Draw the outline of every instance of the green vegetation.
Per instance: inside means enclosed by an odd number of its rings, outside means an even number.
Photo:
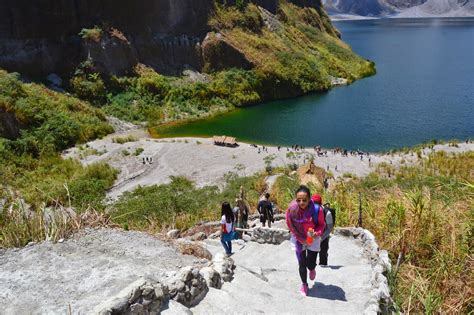
[[[101,111],[80,100],[52,91],[40,85],[21,83],[16,75],[0,70],[0,113],[11,119],[13,125],[22,127],[18,135],[10,135],[9,139],[0,137],[0,175],[2,182],[0,197],[4,208],[24,210],[14,205],[29,204],[33,213],[41,222],[42,218],[39,213],[47,207],[72,206],[79,212],[91,207],[101,210],[106,189],[110,187],[115,179],[116,171],[107,165],[97,164],[84,167],[78,162],[60,157],[59,152],[77,143],[82,143],[95,138],[101,137],[113,131],[111,126],[105,121],[105,117]],[[43,230],[31,228],[31,234],[27,231],[28,224],[24,222],[28,213],[14,215],[15,211],[5,211],[0,208],[0,246],[12,245],[21,246],[32,240],[38,240],[31,235],[46,235]],[[7,236],[16,226],[25,228],[24,233],[19,233],[14,240]]]
[[[139,156],[143,151],[144,153],[144,149],[140,147],[138,149],[137,147],[134,153],[135,156]]]
[[[103,34],[103,30],[100,27],[96,26],[95,27],[88,29],[86,28],[82,29],[80,33],[79,34],[83,39],[94,42],[100,42],[101,39]]]
[[[227,57],[221,55],[219,39],[211,34],[207,50],[212,59],[205,59],[205,69],[208,73],[207,80],[200,82],[192,82],[186,78],[164,76],[147,67],[140,65],[135,68],[135,77],[113,77],[108,80],[108,94],[103,90],[103,78],[97,77],[93,65],[83,65],[80,72],[71,82],[77,96],[90,100],[101,99],[107,94],[104,110],[108,113],[124,120],[139,122],[147,122],[152,126],[177,121],[189,121],[228,111],[236,107],[250,105],[269,100],[300,95],[313,91],[324,91],[331,88],[331,79],[338,77],[346,78],[350,82],[375,73],[374,64],[359,57],[337,37],[338,33],[333,27],[325,13],[312,8],[303,9],[282,1],[275,22],[275,30],[265,26],[264,16],[256,6],[241,0],[235,6],[217,5],[215,13],[209,23],[212,30],[220,33],[227,43],[242,53],[252,66],[250,70],[234,68],[214,71],[214,65]]]
[[[130,135],[127,136],[119,137],[117,137],[113,138],[112,141],[114,143],[123,144],[125,143],[138,141],[138,138],[134,136]]]
[[[132,229],[155,231],[167,228],[173,228],[186,229],[201,221],[214,220],[220,216],[221,203],[225,201],[232,202],[238,195],[241,185],[247,193],[247,198],[255,208],[259,196],[264,190],[264,176],[258,174],[250,177],[240,177],[233,173],[229,173],[226,177],[226,186],[221,193],[217,186],[207,186],[199,189],[190,181],[183,177],[172,177],[170,184],[157,185],[139,188],[132,192],[126,192],[112,207],[111,215],[114,222]]]
[[[92,139],[99,138],[113,131],[112,127],[108,124],[102,111],[92,107],[87,103],[60,93],[57,93],[37,84],[22,84],[15,74],[9,74],[0,69],[0,85],[2,92],[0,96],[0,110],[14,115],[14,124],[24,126],[19,137],[13,140],[4,140],[3,147],[18,155],[30,154],[36,157],[60,151],[65,149],[77,143],[82,143]]]

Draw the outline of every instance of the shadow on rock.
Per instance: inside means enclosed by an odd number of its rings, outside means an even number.
[[[335,266],[327,265],[318,265],[322,268],[326,268],[334,270],[337,270],[345,266],[341,265],[333,265]]]
[[[341,288],[337,286],[333,285],[326,285],[322,283],[316,282],[315,282],[313,286],[310,288],[308,292],[308,296],[312,297],[325,299],[332,300],[347,301],[345,291]]]

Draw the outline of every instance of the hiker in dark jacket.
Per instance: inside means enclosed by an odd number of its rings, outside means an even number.
[[[325,221],[326,225],[323,233],[321,237],[321,246],[319,254],[319,265],[327,266],[328,262],[328,254],[330,234],[334,225],[334,221],[332,217],[331,211],[324,210],[325,214]],[[318,194],[312,195],[312,200],[315,205],[318,204],[320,207],[322,204],[322,197]]]
[[[261,221],[263,227],[265,227],[266,221],[268,221],[268,226],[271,227],[271,223],[273,219],[273,208],[271,203],[269,200],[270,194],[266,192],[265,197],[265,198],[258,203],[257,210],[259,212],[260,216],[260,223]]]

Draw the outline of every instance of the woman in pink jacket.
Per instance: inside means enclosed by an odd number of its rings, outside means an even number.
[[[315,206],[311,199],[311,194],[308,187],[301,185],[296,192],[296,198],[290,203],[286,212],[286,221],[291,234],[291,243],[296,253],[299,266],[299,272],[302,283],[300,290],[301,295],[307,296],[308,291],[307,274],[309,269],[309,276],[310,280],[314,280],[316,275],[316,261],[317,253],[320,249],[321,236],[325,228],[324,214],[319,207],[315,209]]]

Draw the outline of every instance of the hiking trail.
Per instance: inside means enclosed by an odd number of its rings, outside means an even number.
[[[296,258],[285,235],[284,220],[275,223],[273,228],[256,228],[252,241],[248,234],[241,240],[232,242],[234,254],[230,259],[223,256],[223,250],[216,232],[203,241],[191,241],[192,237],[163,241],[145,233],[108,229],[87,229],[60,243],[44,242],[17,249],[0,250],[0,314],[17,314],[21,313],[42,314],[111,314],[115,312],[141,314],[161,314],[283,313],[302,314],[312,310],[321,314],[376,314],[379,310],[380,301],[390,301],[386,278],[382,275],[390,266],[387,253],[379,250],[372,235],[363,229],[338,229],[330,241],[329,266],[324,268],[318,266],[316,280],[309,282],[309,296],[303,298],[298,291],[300,286]],[[204,248],[213,256],[212,260],[181,254],[176,248],[180,244]]]

